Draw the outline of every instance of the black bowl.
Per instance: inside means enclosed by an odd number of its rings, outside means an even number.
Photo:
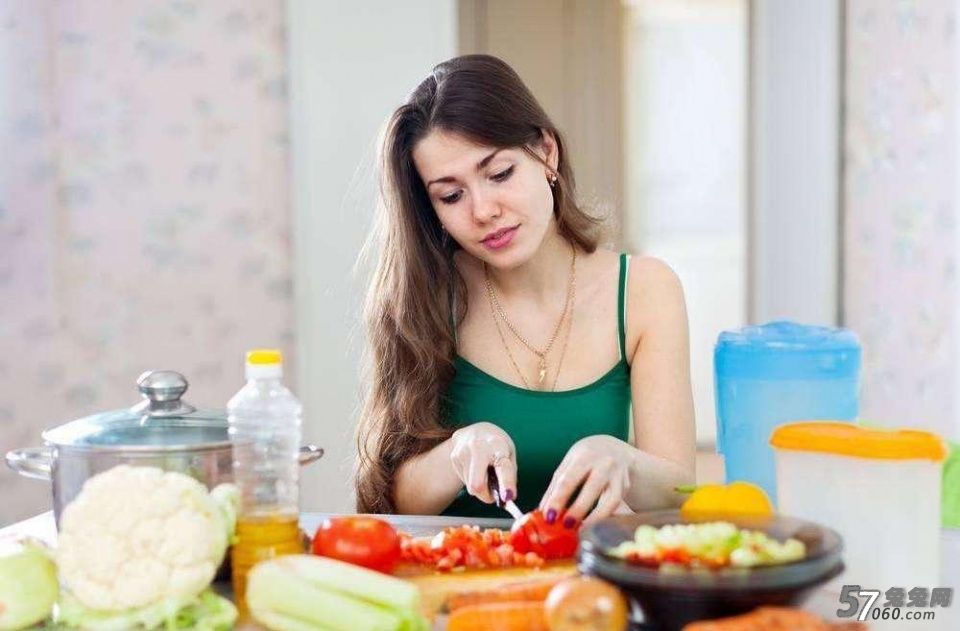
[[[597,522],[582,532],[578,560],[580,573],[597,576],[619,586],[642,612],[645,624],[660,631],[677,631],[690,622],[742,614],[762,605],[781,606],[800,605],[816,587],[842,572],[842,540],[835,531],[811,522],[782,516],[766,518],[719,517],[741,528],[759,530],[780,541],[795,537],[806,545],[806,558],[786,564],[745,569],[737,568],[668,571],[635,565],[609,555],[607,551],[625,541],[633,539],[636,528],[642,525],[659,526],[717,520],[713,519],[685,519],[676,509],[612,517]]]

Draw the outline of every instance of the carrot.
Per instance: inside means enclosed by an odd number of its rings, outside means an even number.
[[[528,601],[543,602],[553,587],[564,578],[559,576],[554,578],[526,581],[496,588],[466,592],[454,594],[447,600],[446,605],[448,611],[453,611],[471,605],[491,604],[495,603]]]
[[[540,602],[507,602],[501,603],[465,606],[452,612],[447,624],[447,631],[549,631],[545,616],[544,605]]]

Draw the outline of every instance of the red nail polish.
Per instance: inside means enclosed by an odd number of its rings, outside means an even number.
[[[546,518],[546,523],[552,525],[556,521],[557,515],[557,511],[552,508],[547,511]]]

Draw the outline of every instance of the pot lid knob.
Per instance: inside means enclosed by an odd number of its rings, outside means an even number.
[[[180,399],[188,388],[188,382],[182,374],[171,370],[156,370],[143,372],[137,380],[138,388],[146,400],[135,406],[136,411],[154,416],[168,416],[185,414],[195,411],[194,407]]]

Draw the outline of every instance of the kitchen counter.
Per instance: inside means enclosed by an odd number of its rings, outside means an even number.
[[[869,628],[874,631],[954,631],[960,628],[960,593],[955,593],[954,603],[951,608],[937,610],[937,620],[933,622],[905,621],[870,621]],[[12,547],[15,541],[24,536],[33,537],[54,545],[56,541],[56,529],[52,511],[0,529],[0,554]],[[416,536],[429,536],[448,526],[462,525],[465,519],[455,517],[395,515],[382,516],[396,527]],[[804,607],[831,621],[836,621],[836,611],[841,608],[837,594],[821,589],[808,600]],[[301,527],[308,533],[314,532],[322,520],[329,515],[321,513],[304,513],[301,517]],[[471,519],[470,523],[486,528],[509,528],[513,520],[506,519]],[[239,628],[252,630],[257,627],[246,626]]]
[[[17,541],[25,537],[38,539],[52,546],[56,545],[57,533],[53,512],[51,511],[0,529],[0,555],[13,549]],[[456,517],[396,515],[384,515],[383,517],[398,529],[415,536],[431,536],[439,532],[445,527],[462,525],[466,520]],[[307,533],[314,533],[321,522],[330,515],[323,513],[302,513],[299,526]],[[510,529],[513,519],[508,517],[500,519],[469,519],[470,523],[485,528]],[[263,631],[261,627],[251,623],[244,623],[237,626],[237,631]],[[228,584],[215,583],[214,588],[219,592],[229,597],[232,591]],[[440,619],[434,631],[442,631],[444,622]]]

